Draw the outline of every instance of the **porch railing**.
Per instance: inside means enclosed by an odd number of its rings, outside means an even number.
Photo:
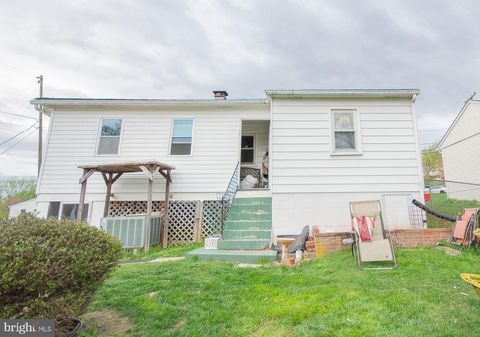
[[[223,235],[223,229],[230,210],[231,205],[235,197],[239,184],[239,178],[240,164],[238,161],[230,180],[226,190],[222,197],[221,217],[220,230],[221,235]]]

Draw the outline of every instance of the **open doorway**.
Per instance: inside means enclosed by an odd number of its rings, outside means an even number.
[[[242,128],[240,152],[240,190],[257,189],[269,189],[268,181],[269,175],[269,134],[270,120],[242,120]]]

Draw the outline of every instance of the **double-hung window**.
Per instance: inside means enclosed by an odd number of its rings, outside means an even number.
[[[356,116],[358,110],[352,109],[340,109],[336,110],[332,110],[333,128],[333,153],[360,153],[358,124]]]
[[[123,124],[122,119],[102,119],[100,132],[98,144],[97,149],[97,155],[116,155],[119,153],[120,141]]]
[[[193,119],[174,119],[173,122],[171,140],[170,155],[190,155],[192,152],[193,123]]]

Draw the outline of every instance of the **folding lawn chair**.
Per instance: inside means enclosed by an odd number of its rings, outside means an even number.
[[[353,238],[354,242],[352,248],[352,252],[356,260],[358,267],[365,270],[372,269],[380,270],[385,269],[394,269],[397,265],[392,243],[389,236],[385,232],[380,203],[379,199],[371,201],[350,202],[350,211],[352,220],[353,234]],[[390,262],[394,264],[391,266],[364,267],[363,264],[373,262]],[[365,228],[366,222],[371,222],[372,227]]]

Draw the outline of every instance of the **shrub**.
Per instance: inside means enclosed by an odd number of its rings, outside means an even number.
[[[121,246],[119,241],[108,234],[86,224],[64,220],[60,221],[54,218],[42,219],[26,214],[15,220],[0,220],[0,318],[50,318],[59,321],[78,315],[112,267],[121,256]]]

